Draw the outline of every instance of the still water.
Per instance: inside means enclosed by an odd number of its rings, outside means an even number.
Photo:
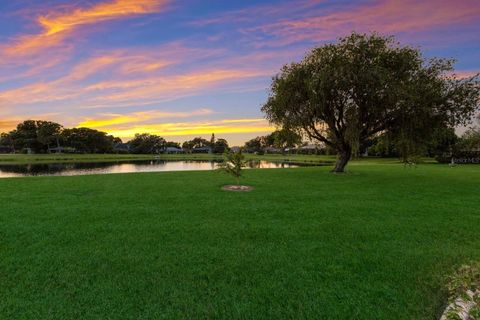
[[[178,171],[201,170],[214,170],[218,168],[219,162],[209,161],[166,161],[156,160],[154,161],[140,161],[118,162],[90,163],[62,163],[40,164],[6,165],[0,165],[0,178],[32,176],[67,176],[80,175],[105,174],[143,172]],[[248,168],[289,168],[301,166],[298,164],[273,162],[267,161],[248,161]]]

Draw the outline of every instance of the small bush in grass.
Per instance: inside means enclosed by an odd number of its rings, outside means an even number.
[[[221,171],[225,172],[235,177],[237,182],[237,186],[241,185],[240,184],[240,179],[243,173],[243,168],[247,167],[246,166],[246,162],[243,154],[241,149],[237,152],[229,151],[225,151],[223,155],[225,161],[221,163],[219,167]]]

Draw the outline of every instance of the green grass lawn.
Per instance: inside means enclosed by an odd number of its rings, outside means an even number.
[[[152,160],[203,160],[207,161],[224,159],[222,154],[162,154],[158,155],[148,154],[62,154],[0,154],[0,165],[27,164],[69,163],[74,162],[116,162],[129,161]],[[333,164],[336,159],[336,155],[312,155],[290,154],[280,155],[282,154],[267,154],[259,155],[244,153],[246,160],[263,160],[285,162],[291,162],[311,164]],[[398,158],[391,158],[387,159],[383,158],[367,157],[353,160],[354,163],[361,164],[372,164],[376,163],[380,164],[391,163],[397,164],[400,162]],[[433,158],[423,158],[419,160],[423,163],[437,163]]]
[[[55,163],[62,162],[60,163],[77,162],[110,162],[123,161],[146,160],[154,159],[155,155],[117,154],[30,154],[32,155],[24,154],[0,154],[0,165],[17,164],[44,163]]]
[[[56,163],[83,162],[107,162],[130,161],[159,159],[164,160],[219,160],[223,158],[222,154],[164,154],[156,155],[150,154],[146,155],[128,154],[33,154],[29,155],[25,154],[0,154],[0,165],[19,164],[33,164]],[[263,155],[245,154],[246,158],[250,160],[293,161],[291,162],[314,163],[330,163],[335,161],[335,156],[297,155],[297,154],[288,155],[268,154]]]
[[[419,165],[415,170],[398,165],[357,162],[350,166],[350,174],[336,175],[328,173],[329,167],[311,167],[291,169],[247,170],[244,182],[256,188],[247,194],[222,191],[220,187],[235,180],[218,172],[179,172],[60,177],[43,177],[0,179],[0,319],[285,319],[298,318],[321,319],[435,319],[444,308],[446,279],[460,264],[480,259],[480,166]]]

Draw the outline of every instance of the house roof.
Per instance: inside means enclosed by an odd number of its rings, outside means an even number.
[[[164,150],[169,151],[183,151],[183,150],[182,148],[172,147],[166,147],[166,149]]]

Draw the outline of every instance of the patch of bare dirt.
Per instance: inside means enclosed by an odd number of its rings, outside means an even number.
[[[244,192],[248,192],[254,189],[252,188],[254,187],[242,185],[226,185],[222,187],[222,190],[229,191]]]

